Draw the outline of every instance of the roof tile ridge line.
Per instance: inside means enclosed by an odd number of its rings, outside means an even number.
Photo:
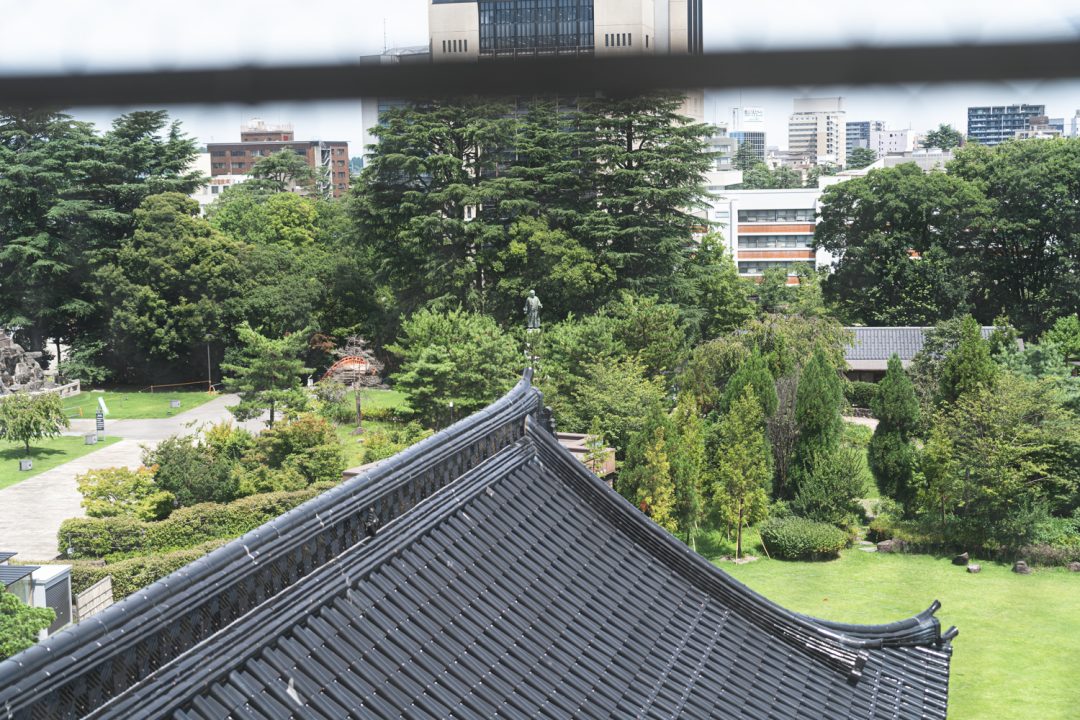
[[[281,555],[273,543],[322,521],[312,516],[314,509],[326,506],[331,514],[344,512],[337,502],[380,487],[382,491],[395,490],[393,473],[402,470],[416,470],[414,463],[426,469],[445,461],[481,437],[476,431],[485,428],[489,432],[537,412],[539,393],[531,384],[531,372],[526,370],[521,380],[496,402],[396,455],[380,466],[353,477],[220,547],[124,599],[84,623],[66,629],[46,640],[0,663],[0,701],[15,702],[19,705],[31,704],[48,695],[52,687],[65,684],[80,673],[71,671],[78,659],[71,653],[87,648],[103,662],[121,650],[104,642],[90,649],[90,643],[115,630],[145,618],[160,622],[168,612],[188,604],[198,605],[200,595],[193,588],[197,583],[210,579],[239,562],[242,568],[254,568],[244,558],[254,558],[250,548],[255,547],[257,553],[271,557]],[[140,633],[127,634],[125,646],[138,641]],[[175,602],[185,592],[194,598],[193,603]],[[437,452],[429,454],[429,450],[441,442],[452,444],[451,448],[435,448]],[[26,686],[22,684],[43,671],[46,676]],[[284,518],[291,528],[279,525]],[[372,476],[382,476],[372,485]]]
[[[423,500],[398,520],[382,529],[374,538],[366,538],[336,556],[332,560],[265,600],[237,619],[201,641],[94,710],[87,718],[130,717],[128,704],[136,704],[140,712],[155,714],[174,711],[177,692],[187,693],[185,700],[214,683],[248,659],[257,655],[278,636],[277,629],[294,623],[299,616],[310,614],[311,607],[304,603],[288,603],[269,621],[259,616],[283,596],[310,593],[312,586],[325,587],[327,581],[343,574],[357,579],[391,559],[402,545],[428,533],[489,487],[535,459],[535,445],[530,439],[522,438]],[[231,635],[252,638],[252,622],[266,640],[254,649],[236,653],[237,643],[222,643],[222,651],[195,658],[200,649]],[[138,689],[146,683],[168,683],[169,693],[155,693],[149,701],[138,695]],[[365,552],[361,545],[375,541],[391,529],[396,536],[392,545],[382,545]],[[409,522],[409,515],[424,505],[434,505],[434,512],[420,513]],[[343,592],[322,595],[329,600],[349,593],[352,585],[347,585]],[[352,572],[344,573],[345,558],[354,554]],[[209,670],[215,675],[210,678],[205,670],[213,664],[220,666]],[[192,662],[198,666],[199,673],[190,672]],[[445,495],[454,496],[452,502],[445,502]],[[458,482],[468,484],[465,488],[459,487]]]
[[[786,609],[742,584],[692,551],[646,518],[623,498],[605,485],[597,487],[598,480],[576,459],[559,446],[552,446],[553,441],[546,438],[537,442],[542,457],[548,455],[570,469],[578,479],[577,490],[589,488],[598,507],[606,505],[611,514],[608,519],[625,531],[630,529],[645,530],[656,543],[638,543],[655,556],[658,549],[666,550],[679,568],[703,573],[713,582],[719,581],[726,589],[746,601],[742,614],[756,625],[780,631],[776,635],[787,640],[794,646],[822,660],[827,664],[847,671],[850,675],[857,676],[865,660],[864,650],[879,647],[880,640],[857,637],[827,628],[812,622],[806,617]],[[697,582],[691,571],[682,575],[692,582]],[[832,652],[821,644],[840,645]],[[784,632],[785,625],[795,632],[795,637]],[[526,431],[528,436],[535,428],[527,423]],[[716,593],[709,588],[701,588],[711,595]],[[619,519],[629,522],[628,526],[620,523]],[[536,432],[534,436],[543,436],[544,432]],[[805,633],[812,637],[798,637]],[[677,549],[671,543],[679,543]],[[764,612],[745,612],[755,610]]]

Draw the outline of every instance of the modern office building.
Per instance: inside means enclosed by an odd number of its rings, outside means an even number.
[[[1036,105],[1018,104],[1020,105],[968,107],[967,140],[985,145],[995,145],[1015,138],[1017,131],[1024,131],[1028,129],[1031,118],[1045,115],[1045,105]]]
[[[430,51],[434,61],[471,61],[501,58],[568,55],[613,56],[633,54],[699,54],[703,51],[702,0],[429,0]]]
[[[855,148],[877,149],[876,134],[885,131],[885,121],[853,121],[846,123],[846,151],[849,155]]]
[[[795,99],[794,104],[794,111],[789,120],[788,139],[789,153],[805,157],[811,165],[830,164],[841,166],[846,164],[846,116],[843,97]]]
[[[1029,119],[1027,127],[1021,130],[1017,130],[1014,135],[1014,138],[1019,140],[1026,139],[1049,139],[1062,137],[1064,123],[1063,119],[1051,119],[1045,116],[1037,116]]]
[[[234,143],[207,143],[207,150],[211,161],[210,174],[212,179],[220,176],[249,174],[253,165],[262,158],[284,150],[292,151],[304,158],[312,169],[328,173],[334,198],[340,197],[347,192],[350,185],[348,143],[344,141],[296,141],[292,125],[269,125],[258,119],[254,119],[241,127],[241,141]]]
[[[766,156],[766,136],[764,107],[732,107],[732,123],[729,135],[741,146],[745,143],[749,143],[755,157],[761,162],[765,162]]]
[[[796,274],[799,266],[808,266],[814,269],[831,265],[832,255],[822,250],[815,251],[813,241],[822,191],[814,189],[755,190],[737,190],[724,192],[723,197],[713,200],[709,213],[709,220],[718,224],[741,277],[760,278],[768,268],[783,267],[788,269],[788,284],[798,284]]]

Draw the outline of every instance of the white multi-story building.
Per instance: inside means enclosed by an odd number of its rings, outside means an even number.
[[[846,164],[847,156],[846,152],[847,142],[846,114],[842,97],[795,99],[793,113],[789,118],[788,141],[788,149],[791,154],[805,157],[811,165],[830,164],[841,166]]]
[[[226,188],[234,184],[239,184],[251,178],[247,175],[219,175],[211,177],[211,153],[205,152],[197,155],[190,169],[195,170],[207,178],[207,183],[199,187],[189,196],[198,202],[201,214],[205,214],[207,207],[215,201]]]
[[[823,250],[814,251],[813,240],[821,194],[821,189],[786,189],[782,190],[747,190],[725,191],[721,197],[714,200],[708,212],[708,220],[719,225],[713,228],[721,234],[734,260],[740,276],[751,278],[760,278],[766,269],[773,267],[785,267],[788,271],[788,282],[795,285],[798,281],[796,275],[799,266],[818,268],[828,266],[832,261],[831,255]]]

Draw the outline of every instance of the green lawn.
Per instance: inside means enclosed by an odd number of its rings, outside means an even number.
[[[938,598],[943,605],[937,614],[944,628],[955,624],[961,632],[954,642],[950,692],[950,719],[1043,720],[1080,717],[1075,673],[1080,664],[1080,575],[1061,569],[1041,569],[1029,576],[1016,575],[1006,566],[981,561],[982,573],[973,575],[945,560],[923,555],[876,554],[850,549],[839,560],[813,563],[777,561],[764,558],[748,564],[717,563],[728,573],[777,603],[796,611],[831,620],[868,624],[888,622],[917,614]],[[731,551],[714,532],[698,542],[699,551],[711,558]],[[762,554],[755,543],[753,554]]]
[[[404,394],[397,390],[364,389],[361,393],[362,408],[366,411],[372,409],[393,408],[404,407],[406,403]],[[355,393],[351,391],[347,393],[346,400],[350,404],[355,402]]]
[[[404,407],[406,403],[404,394],[394,390],[366,389],[361,391],[362,408],[365,413],[373,409],[394,408]],[[347,468],[361,466],[363,450],[360,444],[361,436],[353,434],[355,427],[350,424],[336,426],[337,435],[345,449]],[[390,428],[390,423],[382,421],[365,419],[364,424],[365,429]],[[355,394],[351,391],[347,394],[346,402],[352,406],[355,402]]]
[[[84,391],[79,395],[64,400],[64,408],[70,418],[94,418],[98,408],[98,398],[104,398],[108,411],[107,420],[166,418],[204,404],[216,397],[200,390],[185,390],[174,392],[159,391],[155,393],[131,391]],[[169,402],[174,399],[181,400],[181,406],[177,411],[171,408]]]
[[[119,438],[109,437],[100,438],[97,445],[85,445],[83,437],[62,436],[36,442],[31,445],[31,458],[33,462],[33,470],[24,472],[19,470],[19,460],[25,457],[23,446],[0,441],[0,489],[10,486],[67,462],[95,451],[107,445],[117,442]]]

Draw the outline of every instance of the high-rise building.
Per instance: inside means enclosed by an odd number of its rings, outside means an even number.
[[[429,0],[429,29],[431,54],[435,61],[459,60],[470,61],[523,56],[567,55],[616,56],[630,54],[700,54],[703,49],[702,0]]]
[[[766,153],[766,137],[764,108],[759,107],[732,107],[732,123],[730,135],[740,146],[748,142],[755,157],[761,162],[765,163]]]
[[[524,57],[577,56],[613,57],[631,55],[668,54],[701,54],[703,50],[702,0],[429,0],[429,41],[432,61],[437,62],[477,62]],[[704,90],[687,91],[681,113],[698,122],[704,122]]]
[[[241,128],[241,141],[234,143],[207,143],[207,150],[211,159],[210,170],[211,178],[229,175],[247,175],[255,163],[262,158],[281,151],[292,151],[302,157],[313,170],[327,173],[334,198],[340,197],[348,191],[350,180],[348,143],[344,141],[296,141],[292,125],[268,125],[261,120],[254,119]]]
[[[843,166],[846,162],[846,114],[842,97],[795,99],[794,104],[794,111],[789,120],[788,141],[790,153],[805,157],[810,164],[832,164]]]
[[[967,130],[968,140],[985,145],[995,145],[1015,138],[1017,131],[1027,131],[1031,117],[1045,116],[1045,105],[1034,105],[1020,104],[1005,106],[981,106],[968,108],[968,121]]]
[[[875,133],[879,133],[885,130],[885,121],[854,121],[846,123],[846,153],[850,154],[855,148],[864,148],[876,150]]]

